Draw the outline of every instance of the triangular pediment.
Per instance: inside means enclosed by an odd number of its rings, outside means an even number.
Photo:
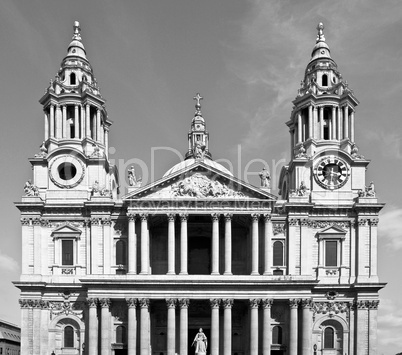
[[[81,234],[82,232],[81,230],[73,226],[68,223],[65,223],[52,231],[52,234]]]
[[[164,178],[128,194],[123,198],[124,200],[141,199],[239,199],[253,199],[276,200],[276,197],[267,191],[251,185],[200,161]]]
[[[344,236],[347,232],[347,231],[338,226],[333,225],[325,228],[318,233],[321,237],[340,236]]]

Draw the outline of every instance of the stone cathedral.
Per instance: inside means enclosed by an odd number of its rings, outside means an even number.
[[[201,95],[195,97],[195,111],[187,138],[183,137],[184,160],[170,169],[158,180],[142,187],[133,167],[121,175],[108,159],[110,120],[82,40],[80,26],[76,21],[71,43],[56,75],[39,101],[44,113],[44,140],[38,153],[29,159],[34,172],[25,185],[22,200],[16,204],[21,213],[22,237],[22,275],[15,284],[21,291],[21,354],[26,355],[176,355],[241,355],[298,354],[330,355],[377,354],[377,325],[378,291],[384,286],[377,277],[377,228],[379,212],[384,205],[377,202],[374,182],[366,183],[365,174],[370,161],[359,153],[355,138],[355,113],[359,102],[333,60],[320,22],[317,38],[287,124],[290,134],[291,160],[283,167],[278,181],[271,181],[268,169],[261,170],[261,186],[253,186],[241,180],[212,158],[208,131],[201,109]],[[128,181],[128,193],[122,197],[119,191],[122,177]],[[271,194],[271,184],[278,184],[278,196]]]

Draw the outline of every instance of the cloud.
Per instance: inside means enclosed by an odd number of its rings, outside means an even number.
[[[402,332],[402,307],[398,306],[395,302],[389,299],[381,299],[378,314],[378,342],[379,348],[383,348],[389,346],[391,343],[397,349],[402,349],[402,341],[400,335]]]
[[[378,147],[380,147],[381,151],[383,157],[391,160],[395,159],[402,160],[402,136],[400,133],[394,132],[374,131],[370,131],[366,130],[365,137],[369,140],[376,142]]]
[[[402,249],[402,232],[400,227],[402,219],[402,208],[393,208],[388,207],[382,214],[381,212],[378,228],[379,238],[385,241],[387,246],[388,247],[393,250],[397,250]]]
[[[19,270],[19,265],[17,261],[8,255],[4,254],[0,249],[0,270],[7,271],[15,272]]]

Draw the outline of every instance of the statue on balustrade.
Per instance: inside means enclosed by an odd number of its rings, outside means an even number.
[[[192,344],[193,347],[195,344],[195,355],[206,355],[207,347],[207,338],[205,334],[204,333],[202,328],[200,328],[198,333],[196,335]]]

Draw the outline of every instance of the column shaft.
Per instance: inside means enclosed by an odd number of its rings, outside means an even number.
[[[290,327],[289,351],[289,355],[297,355],[298,349],[297,347],[298,345],[298,300],[294,299],[293,299],[291,300],[290,301],[290,324],[289,329]]]
[[[224,274],[227,275],[232,275],[232,227],[231,223],[232,215],[230,214],[225,214],[225,269]]]
[[[188,312],[189,300],[187,299],[181,299],[179,300],[180,310],[180,345],[179,354],[182,355],[188,355]]]
[[[211,342],[210,355],[219,355],[219,308],[220,300],[218,299],[212,299],[210,300],[211,306]]]
[[[96,116],[96,140],[101,143],[104,143],[101,140],[101,112],[98,108]]]
[[[258,355],[258,307],[260,300],[256,299],[250,299],[250,355]]]
[[[319,107],[320,124],[320,138],[321,140],[324,139],[324,107],[320,106],[322,107]]]
[[[49,137],[49,116],[46,112],[45,110],[44,113],[44,136],[45,142]]]
[[[141,270],[140,274],[148,274],[149,272],[149,241],[148,220],[148,215],[146,214],[142,214],[141,217]]]
[[[214,275],[219,275],[219,214],[213,214],[212,217],[213,224],[212,229],[212,270],[211,274]]]
[[[187,223],[188,215],[186,214],[181,214],[180,217],[181,223],[180,244],[180,274],[185,275],[189,274],[188,273],[188,242],[187,227]]]
[[[55,114],[54,105],[50,105],[50,123],[49,121],[50,127],[50,138],[54,138],[55,136]]]
[[[140,312],[140,355],[149,355],[150,353],[150,344],[149,313],[149,299],[141,299],[139,300],[141,309]]]
[[[62,129],[63,131],[62,124],[62,114],[61,109],[59,104],[57,104],[56,109],[56,138],[62,138]]]
[[[105,153],[108,158],[109,141],[109,134],[108,136],[109,129],[107,127],[105,128],[104,137]]]
[[[355,140],[355,128],[354,111],[352,110],[350,114],[350,139],[353,143]]]
[[[233,299],[225,299],[223,300],[224,310],[224,320],[223,341],[223,355],[232,355],[232,315]]]
[[[258,258],[259,254],[258,246],[259,240],[259,232],[258,227],[259,215],[257,214],[252,214],[252,245],[252,266],[251,275],[259,275],[259,262]]]
[[[272,252],[271,241],[273,233],[272,226],[271,215],[267,214],[265,215],[264,216],[264,275],[268,275],[272,273],[271,269],[273,261],[272,260]]]
[[[78,105],[75,105],[74,125],[74,130],[75,128],[74,135],[75,135],[74,138],[78,139],[79,137],[80,132],[79,128],[79,112]]]
[[[131,274],[136,274],[137,272],[137,236],[135,232],[135,222],[136,218],[134,214],[129,214],[128,217],[129,221],[128,236],[128,273]]]
[[[175,215],[173,214],[168,214],[168,270],[167,274],[171,275],[175,274]]]
[[[337,134],[336,129],[336,107],[334,106],[332,106],[332,111],[331,124],[332,129],[331,130],[331,139],[335,140],[337,138],[336,135]]]
[[[313,138],[315,139],[319,139],[318,126],[318,121],[317,108],[315,105],[313,108]]]
[[[175,320],[176,316],[175,311],[176,304],[176,300],[174,299],[166,299],[167,307],[168,307],[167,314],[167,355],[175,355],[175,346],[176,338],[175,340],[176,330],[176,324]]]
[[[309,138],[313,138],[313,106],[311,105],[309,105],[308,112],[308,136]]]
[[[338,106],[337,111],[337,129],[338,139],[341,140],[343,139],[342,135],[342,131],[341,126],[342,128],[342,117],[341,119],[342,112],[341,107]]]
[[[349,138],[349,118],[348,105],[344,106],[344,138]]]
[[[67,131],[67,109],[66,105],[63,105],[62,108],[62,137],[65,138],[70,138],[69,133],[69,131]]]
[[[302,131],[303,133],[302,124],[302,119],[300,111],[298,112],[297,113],[297,121],[298,127],[297,125],[298,135],[298,143],[301,143],[302,141]]]
[[[307,299],[306,299],[302,301],[302,336],[302,355],[310,355],[312,350],[311,340],[312,328],[312,323],[311,325],[312,318],[310,308],[311,304],[311,300]]]
[[[128,311],[128,328],[127,345],[128,355],[136,355],[137,332],[137,324],[136,307],[137,301],[135,298],[131,298],[126,300],[127,301]]]
[[[111,344],[109,336],[110,332],[109,326],[110,324],[110,313],[109,309],[110,305],[110,300],[108,299],[102,299],[100,300],[101,304],[101,355],[110,355],[110,344]]]
[[[271,309],[273,301],[272,299],[264,299],[263,301],[262,299],[263,305],[263,337],[262,342],[263,340],[262,349],[262,355],[270,355],[271,353],[271,344],[272,340],[271,333]]]
[[[81,139],[85,138],[85,110],[83,105],[81,103],[80,108],[80,137]]]
[[[86,106],[85,120],[86,122],[86,137],[91,138],[91,134],[90,115],[90,106],[88,103]]]

